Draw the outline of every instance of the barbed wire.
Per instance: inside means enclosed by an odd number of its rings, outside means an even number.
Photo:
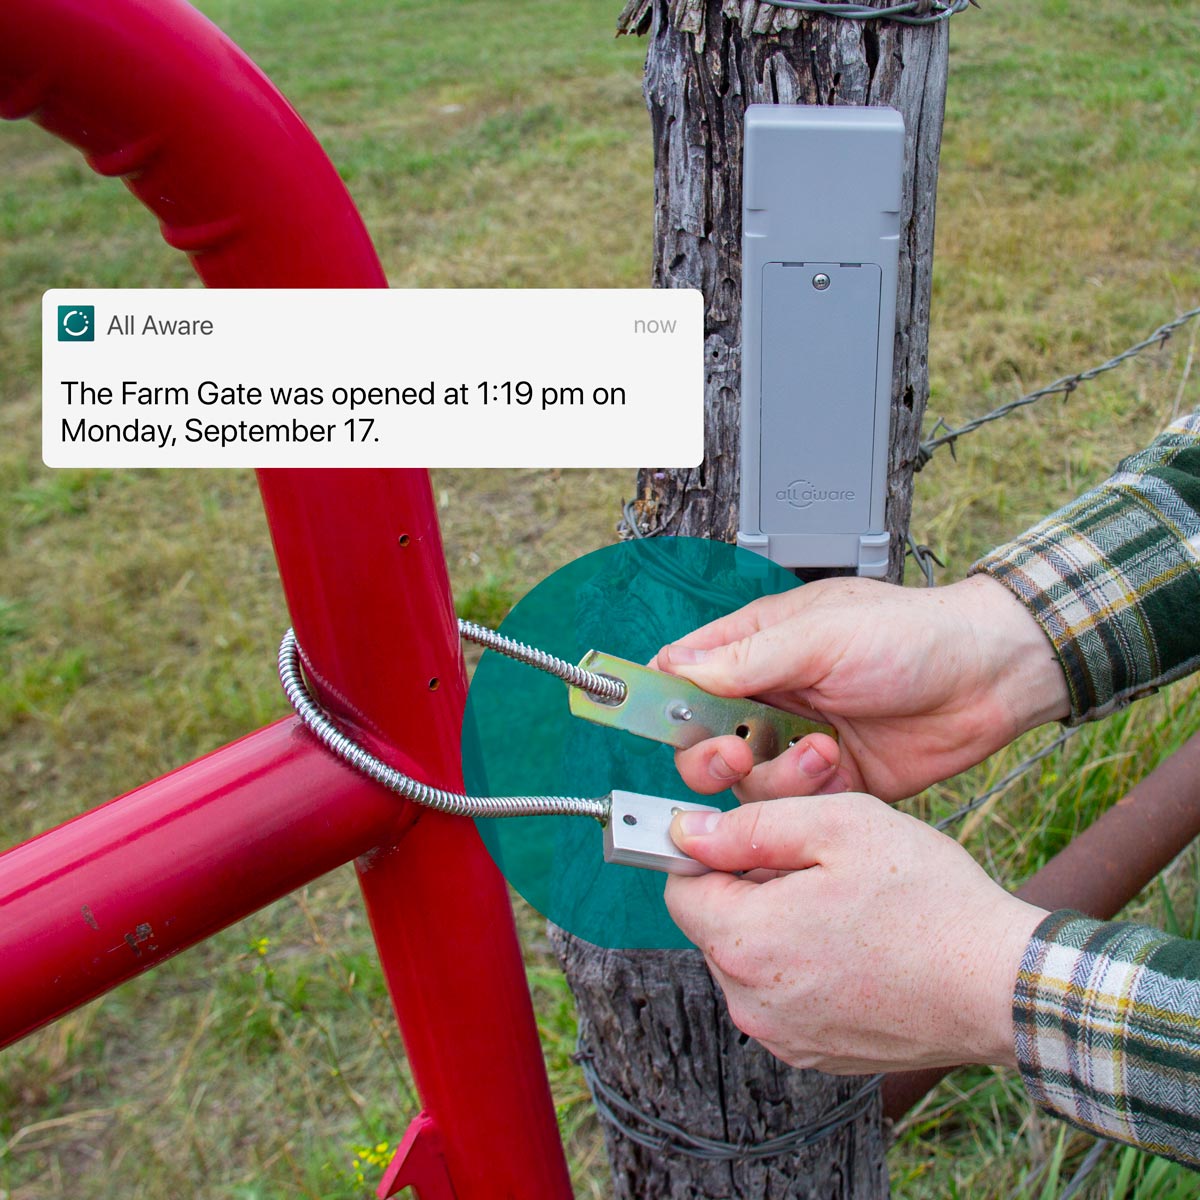
[[[952,813],[934,823],[936,829],[943,831],[978,809],[1022,776],[1038,763],[1048,757],[1081,731],[1084,726],[1073,726],[1065,729],[1052,741],[1020,762],[994,785]]]
[[[964,11],[969,7],[980,7],[976,0],[950,0],[947,4],[935,0],[909,0],[876,8],[866,4],[836,2],[824,3],[819,0],[759,0],[764,4],[774,7],[854,21],[886,20],[909,25],[930,25],[942,22],[951,16]]]
[[[940,417],[931,431],[932,436],[919,444],[914,470],[919,471],[927,464],[935,451],[944,445],[949,445],[954,457],[956,441],[961,437],[1046,397],[1060,394],[1067,397],[1082,384],[1114,369],[1152,347],[1161,348],[1179,328],[1200,316],[1200,306],[1180,314],[1128,349],[1096,366],[1061,378],[1045,386],[1000,406],[957,427],[952,427]]]
[[[1107,1140],[1098,1138],[1089,1150],[1059,1198],[1059,1200],[1070,1200],[1080,1192],[1088,1179],[1100,1164],[1106,1153],[1112,1148],[1113,1144]]]
[[[1083,1186],[1099,1165],[1107,1152],[1114,1144],[1106,1140],[1097,1138],[1087,1152],[1075,1173],[1067,1183],[1064,1191],[1059,1195],[1058,1200],[1069,1200],[1078,1195]],[[1007,1200],[1013,1200],[1030,1195],[1034,1186],[1047,1172],[1053,1160],[1048,1155],[1008,1193]]]

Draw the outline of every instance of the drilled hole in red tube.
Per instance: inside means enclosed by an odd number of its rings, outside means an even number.
[[[428,683],[428,687],[430,691],[436,691],[440,685],[440,679],[437,677],[431,677]]]

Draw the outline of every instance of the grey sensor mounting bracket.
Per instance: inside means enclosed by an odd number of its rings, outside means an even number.
[[[891,108],[753,105],[746,110],[743,203],[741,484],[738,544],[788,568],[852,567],[862,576],[885,577],[890,545],[884,518],[905,134],[902,116]]]
[[[718,807],[617,790],[611,792],[611,813],[604,831],[604,861],[611,864],[633,866],[675,874],[694,875],[708,873],[710,869],[684,853],[672,841],[669,831],[674,815],[681,811],[719,812]]]

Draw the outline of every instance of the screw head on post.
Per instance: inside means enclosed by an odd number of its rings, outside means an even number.
[[[814,275],[812,279],[812,285],[816,290],[821,291],[828,289],[832,279],[825,273],[821,272]]]

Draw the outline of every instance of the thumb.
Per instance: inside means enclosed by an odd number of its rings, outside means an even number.
[[[724,696],[748,696],[803,685],[799,677],[805,675],[803,657],[798,655],[794,639],[784,626],[776,625],[724,644],[706,648],[689,645],[685,642],[669,644],[661,649],[655,660],[659,669],[684,677],[712,694]]]
[[[733,872],[765,868],[787,871],[798,870],[818,865],[828,840],[827,808],[838,800],[824,797],[782,799],[750,803],[722,813],[683,811],[675,815],[669,833],[677,846],[694,859],[718,871]]]

